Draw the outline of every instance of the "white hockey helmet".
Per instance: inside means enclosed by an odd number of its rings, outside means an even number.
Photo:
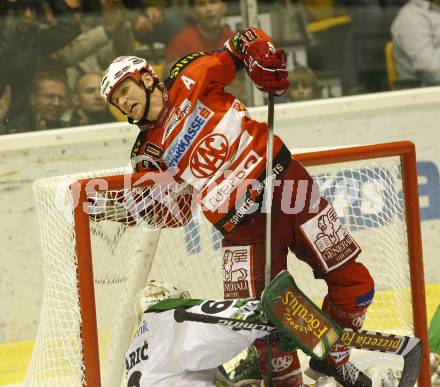
[[[102,79],[100,92],[102,97],[107,103],[111,103],[111,96],[117,86],[124,80],[128,78],[132,78],[137,82],[141,82],[141,76],[144,71],[148,72],[158,82],[158,78],[152,67],[145,59],[134,56],[120,56],[113,60],[107,69]]]

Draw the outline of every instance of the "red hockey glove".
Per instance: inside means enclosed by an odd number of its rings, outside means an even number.
[[[287,55],[284,50],[280,49],[275,50],[275,49],[271,43],[264,41],[257,41],[251,44],[250,44],[244,56],[244,61],[245,67],[249,75],[256,85],[258,89],[268,92],[277,92],[276,95],[283,95],[287,90],[289,86],[289,82],[287,79],[288,74],[286,68]]]

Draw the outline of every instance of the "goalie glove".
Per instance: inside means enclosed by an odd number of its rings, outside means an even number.
[[[225,43],[225,48],[243,63],[246,70],[258,89],[268,92],[274,92],[278,95],[284,95],[289,87],[288,74],[286,68],[287,56],[284,50],[280,49],[275,49],[269,36],[255,27],[253,27],[239,33]]]

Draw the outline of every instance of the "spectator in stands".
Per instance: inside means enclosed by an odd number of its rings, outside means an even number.
[[[386,71],[386,62],[384,56],[384,49],[387,42],[391,39],[390,30],[391,21],[393,20],[393,14],[404,0],[339,0],[353,19],[352,26],[347,35],[343,81],[345,94],[356,94],[364,92],[375,92],[388,90],[389,88]]]
[[[310,40],[310,44],[307,50],[307,63],[309,67],[318,72],[322,73],[327,77],[341,78],[344,72],[344,66],[345,52],[348,34],[352,26],[352,19],[346,9],[341,5],[339,0],[332,1],[324,0],[303,0],[301,3],[304,9],[307,22],[307,28]]]
[[[195,24],[187,27],[174,37],[166,48],[165,55],[166,62],[172,62],[194,51],[210,51],[224,48],[223,47],[224,42],[235,34],[228,26],[221,26],[221,20],[226,12],[226,3],[221,0],[191,0],[190,2]]]
[[[67,125],[60,119],[65,110],[68,89],[64,72],[59,72],[42,70],[36,73],[32,83],[32,87],[27,106],[27,108],[22,107],[22,111],[21,115],[7,121],[2,131],[7,134],[34,131],[65,127]]]
[[[385,43],[391,39],[389,30],[393,16],[406,0],[303,0],[302,3],[306,11],[308,23],[308,30],[312,37],[310,46],[308,50],[308,65],[317,73],[320,78],[340,78],[345,94],[357,94],[361,92],[374,92],[388,90],[388,84],[384,54]]]
[[[236,33],[227,26],[221,26],[221,19],[226,13],[227,7],[225,1],[221,0],[190,0],[192,15],[194,24],[185,28],[172,39],[166,48],[165,53],[166,64],[164,70],[164,74],[168,74],[169,70],[174,62],[180,58],[192,52],[199,51],[209,51],[223,49],[224,43]],[[242,101],[247,101],[247,98],[244,78],[239,76],[231,84],[226,86],[226,91],[235,95]]]
[[[5,134],[6,132],[5,126],[4,126],[7,115],[10,109],[11,103],[11,90],[9,85],[6,85],[1,89],[0,94],[1,92],[0,99],[0,134]]]
[[[402,86],[433,85],[440,85],[440,0],[412,0],[401,8],[394,21],[391,27],[391,31],[393,43],[393,52],[399,78],[399,84]]]
[[[115,120],[108,110],[107,105],[102,99],[100,95],[101,74],[91,73],[82,75],[78,80],[72,97],[72,101],[75,107],[74,108],[72,116],[69,122],[69,126],[88,125],[111,122]]]
[[[74,15],[75,9],[69,5],[73,0],[48,0],[51,11],[58,22],[53,24],[43,23],[36,18],[41,12],[39,0],[18,0],[7,3],[15,6],[11,9],[4,9],[4,14],[0,16],[3,24],[0,30],[0,65],[11,89],[11,106],[6,119],[20,118],[29,95],[33,77],[36,71],[46,62],[49,55],[67,44],[80,33],[80,26]]]
[[[288,77],[290,85],[287,94],[287,99],[292,102],[303,101],[321,98],[320,92],[320,88],[315,74],[310,68],[303,66],[297,66],[294,70],[290,71]]]
[[[155,43],[161,43],[167,46],[172,38],[189,25],[188,19],[182,11],[182,7],[167,1],[149,0],[151,1],[145,1],[139,9],[132,9],[136,13],[131,17],[133,33],[137,42],[151,46]],[[129,6],[126,0],[125,5]]]
[[[87,73],[98,73],[104,70],[115,56],[128,55],[133,54],[134,48],[134,41],[130,23],[125,17],[125,9],[122,3],[115,2],[111,0],[102,1],[102,8],[101,4],[97,4],[94,11],[87,14],[85,11],[90,7],[90,3],[80,0],[75,0],[78,5],[78,11],[77,13],[80,18],[81,34],[65,46],[52,54],[51,57],[55,62],[65,67],[67,72],[69,88],[73,89],[81,75]]]

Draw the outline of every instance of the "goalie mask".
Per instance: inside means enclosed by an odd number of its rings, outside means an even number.
[[[186,299],[190,298],[188,291],[183,291],[175,287],[168,284],[153,280],[147,283],[146,286],[137,293],[135,308],[135,312],[139,319],[145,311],[154,305],[161,301],[168,299],[182,299],[182,298]]]
[[[113,93],[116,89],[125,79],[130,78],[132,79],[144,88],[146,96],[145,107],[144,111],[140,120],[136,122],[130,117],[128,119],[129,123],[134,123],[138,125],[142,125],[148,121],[147,118],[150,108],[150,100],[151,94],[159,83],[159,79],[152,67],[145,59],[134,56],[122,56],[113,60],[113,61],[107,69],[101,82],[101,88],[100,93],[105,102],[116,106],[124,115],[128,115],[120,109],[121,108],[113,103],[111,99]],[[145,72],[152,76],[153,82],[151,89],[147,89],[142,80],[142,76]]]

